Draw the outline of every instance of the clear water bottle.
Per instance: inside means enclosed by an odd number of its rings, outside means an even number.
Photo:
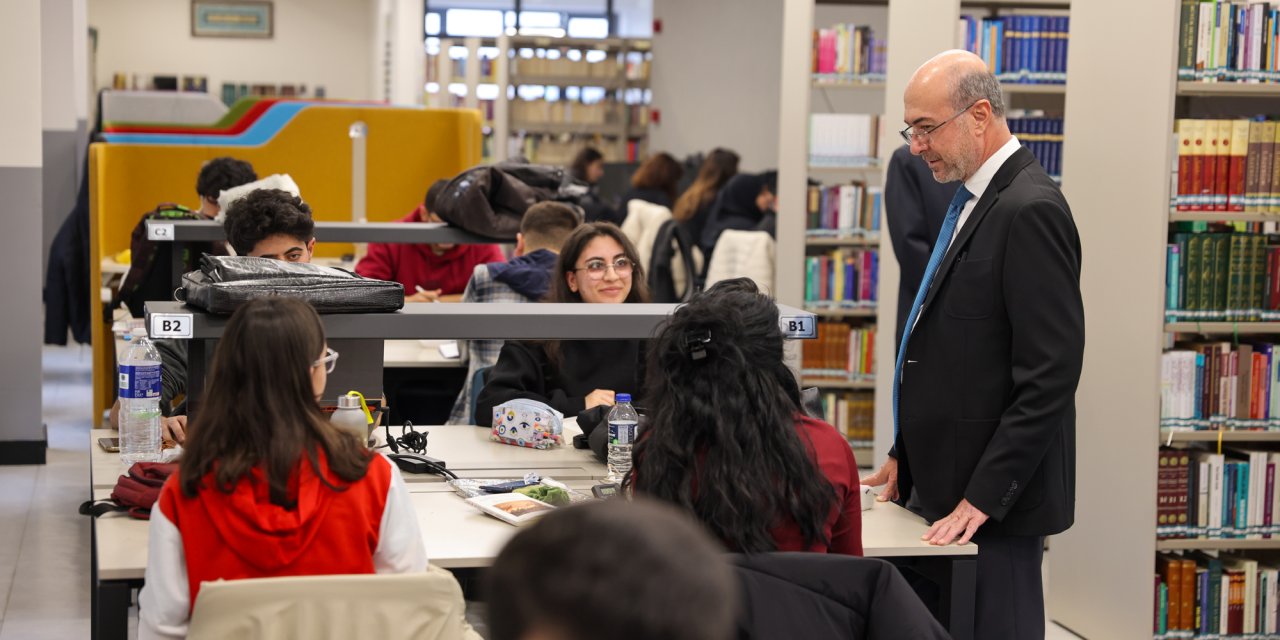
[[[161,453],[161,415],[159,406],[161,389],[161,365],[159,353],[143,328],[135,328],[132,333],[132,340],[119,364],[119,397],[120,405],[119,420],[122,460],[128,465],[142,461],[158,461]]]
[[[608,427],[609,443],[607,456],[608,482],[620,482],[625,474],[632,468],[632,448],[637,436],[638,415],[631,403],[631,394],[619,393],[616,397],[616,403],[608,414]]]

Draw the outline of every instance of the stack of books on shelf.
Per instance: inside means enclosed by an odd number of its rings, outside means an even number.
[[[874,237],[879,233],[881,212],[883,204],[883,190],[879,187],[869,187],[859,181],[851,184],[837,185],[825,187],[815,186],[808,187],[806,237],[834,237],[851,236]]]
[[[809,165],[817,167],[849,167],[870,166],[874,164],[877,146],[878,116],[865,114],[811,114],[810,119],[809,144]]]
[[[1063,118],[1015,115],[1011,115],[1007,120],[1010,130],[1035,156],[1047,173],[1056,180],[1061,181],[1061,163],[1063,140]]]
[[[1238,555],[1192,552],[1185,554],[1158,554],[1154,579],[1155,595],[1153,631],[1159,640],[1171,640],[1177,638],[1224,638],[1231,637],[1274,638],[1280,627],[1278,616],[1280,570],[1269,562]]]
[[[866,392],[840,392],[831,391],[820,394],[826,421],[836,427],[849,441],[851,446],[858,448],[868,448],[873,446],[874,408],[874,395]],[[859,464],[871,464],[871,460],[859,460]]]
[[[840,309],[873,308],[878,300],[878,285],[879,253],[877,249],[843,248],[820,255],[806,257],[806,271],[805,306],[816,309]]]
[[[1276,150],[1280,145],[1280,124],[1275,121],[1180,119],[1176,122],[1178,149],[1173,207],[1179,211],[1225,211],[1251,213],[1280,213],[1280,162],[1276,162]]]
[[[1242,428],[1280,430],[1280,369],[1276,361],[1280,354],[1275,344],[1264,342],[1234,344],[1226,341],[1182,344],[1162,354],[1161,367],[1161,427],[1196,429]]]
[[[1271,234],[1240,232],[1230,225],[1214,224],[1205,232],[1190,232],[1176,229],[1166,249],[1166,318],[1170,320],[1236,321],[1280,320],[1280,237]],[[1239,227],[1259,227],[1267,223],[1233,223]],[[1181,228],[1198,223],[1174,223]]]
[[[819,82],[863,82],[884,81],[886,65],[886,44],[884,40],[876,37],[871,27],[844,23],[839,23],[829,28],[819,29],[814,32],[811,60],[812,73]]]
[[[1280,544],[1280,528],[1275,516],[1280,514],[1280,495],[1276,491],[1276,472],[1280,465],[1280,452],[1229,447],[1221,453],[1195,449],[1160,448],[1158,464],[1157,507],[1157,538],[1162,539],[1276,539]]]
[[[875,371],[874,344],[876,329],[872,327],[854,327],[844,322],[817,322],[817,340],[803,340],[802,355],[802,376],[840,380],[869,381],[873,379]]]
[[[621,114],[619,105],[605,102],[599,102],[590,104],[563,100],[557,101],[531,100],[513,100],[510,104],[511,119],[519,125],[562,124],[602,125],[619,123]]]
[[[1280,82],[1280,14],[1274,4],[1218,0],[1182,0],[1178,54],[1178,79],[1186,81]]]
[[[1002,83],[1059,84],[1066,82],[1066,70],[1069,18],[1061,15],[1012,15],[984,18],[961,16],[958,34],[964,48],[982,57],[987,63],[989,69]]]
[[[637,59],[630,57],[626,60],[625,72],[625,76],[628,80],[640,83],[647,82],[649,78],[651,64],[651,60],[647,57]]]
[[[540,76],[551,76],[577,78],[587,81],[595,79],[613,79],[619,77],[619,63],[610,57],[603,61],[591,62],[584,58],[574,59],[564,56],[554,58],[548,57],[517,57],[513,59],[512,73],[519,75],[535,77]]]

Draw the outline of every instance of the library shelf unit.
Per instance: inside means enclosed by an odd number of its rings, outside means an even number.
[[[1169,442],[1266,442],[1280,442],[1280,430],[1233,430],[1229,429],[1221,430],[1192,430],[1161,428],[1158,441],[1163,444]]]
[[[1206,97],[1250,97],[1269,98],[1280,97],[1280,83],[1209,82],[1193,81],[1178,81],[1177,86],[1177,95],[1183,97],[1197,96]]]
[[[815,376],[803,376],[801,380],[803,387],[817,387],[821,389],[864,390],[873,390],[875,387],[875,382],[870,380],[856,380]]]
[[[1231,322],[1225,321],[1208,321],[1204,322],[1186,321],[1164,323],[1164,329],[1166,333],[1179,333],[1209,335],[1247,335],[1280,334],[1280,322],[1250,321]]]
[[[1175,538],[1156,541],[1156,551],[1199,550],[1234,551],[1255,550],[1271,550],[1280,549],[1280,539],[1228,538],[1224,539],[1202,538]],[[1263,637],[1262,633],[1255,637]]]
[[[1169,222],[1196,222],[1200,221],[1207,222],[1221,221],[1244,222],[1267,222],[1280,221],[1280,215],[1276,214],[1228,212],[1186,211],[1169,212]]]
[[[875,318],[878,310],[874,307],[852,307],[848,308],[817,306],[809,304],[805,304],[804,310],[809,312],[820,318]]]
[[[879,246],[880,239],[878,234],[871,234],[867,235],[835,236],[806,236],[804,245],[814,247],[832,247],[855,246],[862,247]]]
[[[1040,84],[1022,83],[1002,82],[1001,87],[1007,95],[1065,95],[1066,91],[1066,84],[1062,83],[1044,83]]]

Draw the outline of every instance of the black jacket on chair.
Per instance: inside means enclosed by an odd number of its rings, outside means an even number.
[[[1081,245],[1069,208],[1059,189],[1028,150],[1020,147],[997,171],[945,255],[909,339],[901,380],[898,436],[891,454],[898,459],[900,498],[930,522],[951,513],[963,498],[990,517],[981,530],[998,535],[1038,536],[1059,533],[1073,524],[1075,496],[1075,393],[1082,366],[1085,325],[1080,289]]]
[[[731,556],[742,595],[738,621],[738,639],[802,638],[809,640],[930,640],[950,638],[894,566],[883,560],[831,554],[784,552]]]

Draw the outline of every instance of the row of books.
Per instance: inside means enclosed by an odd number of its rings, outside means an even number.
[[[871,163],[877,151],[878,116],[865,114],[824,113],[810,115],[809,146],[809,164],[814,166],[831,167],[861,166]]]
[[[958,34],[964,48],[980,56],[987,62],[989,70],[1001,81],[1010,83],[1059,84],[1066,82],[1066,69],[1069,20],[1067,16],[1045,15],[1012,15],[984,18],[966,15],[961,17]]]
[[[849,308],[872,306],[878,301],[878,289],[879,251],[875,249],[847,249],[841,248],[822,255],[806,257],[806,273],[805,296],[806,305],[816,308]]]
[[[1011,117],[1007,119],[1010,130],[1028,150],[1032,152],[1045,170],[1051,176],[1060,179],[1063,142],[1063,119],[1047,117]]]
[[[560,135],[528,135],[512,143],[511,155],[519,154],[537,164],[569,166],[583,147],[590,146],[602,152],[607,162],[620,162],[629,161],[623,146],[599,136],[576,136],[566,140]]]
[[[1274,638],[1280,627],[1280,568],[1268,562],[1233,554],[1214,554],[1199,552],[1183,554],[1157,554],[1153,630],[1158,638],[1191,638],[1262,637]]]
[[[648,60],[622,66],[617,60],[609,59],[598,62],[590,62],[585,59],[574,60],[564,57],[557,58],[533,57],[513,59],[511,72],[518,76],[551,76],[579,78],[586,82],[594,80],[607,80],[625,77],[630,80],[642,80],[648,77]]]
[[[523,123],[550,124],[588,124],[593,125],[616,124],[622,122],[622,107],[616,103],[608,102],[598,102],[589,104],[564,100],[558,101],[530,100],[512,100],[509,105],[512,121]]]
[[[1280,81],[1280,14],[1273,3],[1219,0],[1181,0],[1178,58],[1178,76],[1180,80],[1270,82]]]
[[[1236,343],[1224,342],[1187,343],[1163,353],[1161,363],[1161,426],[1180,426],[1179,420],[1201,421],[1219,417],[1258,421],[1265,421],[1280,418],[1280,367],[1276,367],[1280,352],[1273,343]],[[1186,426],[1199,426],[1194,421]]]
[[[1280,452],[1248,449],[1227,448],[1221,453],[1190,449],[1174,449],[1165,447],[1159,451],[1157,494],[1157,537],[1161,539],[1196,538],[1231,539],[1259,539],[1280,536],[1280,523],[1275,520],[1280,514],[1280,493],[1276,492],[1276,473],[1280,465]]]
[[[1230,211],[1252,213],[1280,213],[1280,162],[1276,162],[1276,150],[1280,145],[1280,124],[1274,121],[1179,119],[1176,123],[1178,148],[1173,206],[1180,211]]]
[[[864,380],[869,380],[875,374],[874,344],[876,331],[875,327],[854,327],[844,322],[817,322],[817,339],[803,341],[802,352],[802,375],[811,377]]]
[[[873,447],[874,431],[874,395],[867,392],[825,392],[820,396],[826,421],[831,424],[850,441],[851,445],[857,447]],[[859,464],[871,464],[871,461],[858,460]]]
[[[1166,315],[1172,319],[1216,319],[1259,320],[1268,311],[1280,310],[1280,247],[1275,244],[1280,238],[1256,233],[1220,232],[1189,233],[1176,232],[1166,248]]]
[[[841,79],[883,80],[886,72],[886,41],[876,37],[872,27],[846,23],[838,23],[829,28],[815,30],[811,56],[813,73],[824,79],[837,81]]]
[[[862,235],[879,232],[881,212],[883,207],[883,191],[881,187],[868,186],[861,182],[823,187],[817,186],[808,186],[807,211],[807,237]]]

